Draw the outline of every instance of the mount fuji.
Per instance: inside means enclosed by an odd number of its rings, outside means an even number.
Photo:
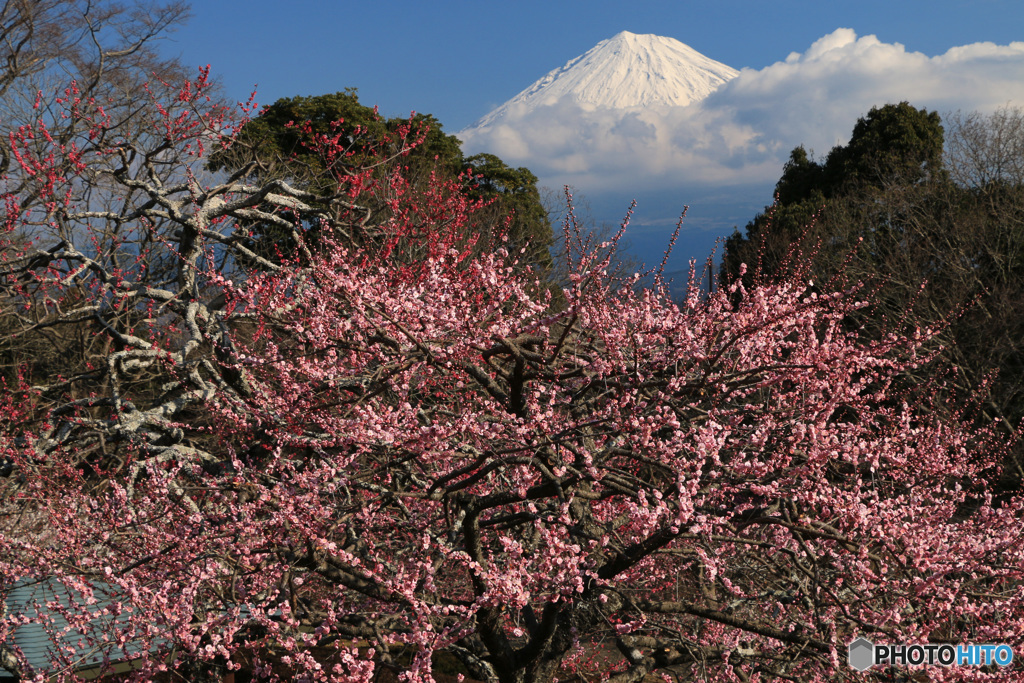
[[[685,44],[672,38],[654,35],[641,35],[623,31],[549,73],[518,94],[477,121],[457,135],[470,137],[477,131],[489,128],[510,116],[522,118],[541,107],[571,102],[586,111],[597,109],[625,110],[661,106],[680,107],[703,99],[720,86],[738,75],[738,71],[704,55]]]
[[[558,188],[568,186],[588,207],[596,225],[616,226],[632,199],[638,200],[638,211],[631,219],[629,237],[634,253],[647,263],[656,263],[684,204],[691,206],[675,254],[706,255],[715,239],[744,224],[772,200],[772,190],[795,146],[822,152],[846,141],[857,119],[875,106],[907,100],[930,109],[992,112],[1007,102],[1024,103],[1024,41],[1001,46],[986,42],[960,46],[933,57],[841,27],[802,50],[766,66],[737,71],[671,38],[621,32],[553,71],[458,133],[465,154],[492,153],[511,165],[528,167],[556,197]]]
[[[750,135],[746,126],[733,126],[726,132],[709,128],[700,103],[741,74],[736,69],[708,57],[674,38],[623,31],[549,73],[457,134],[465,153],[491,152],[509,163],[528,166],[548,189],[568,185],[582,194],[602,226],[619,222],[631,199],[639,200],[642,213],[633,221],[629,239],[635,254],[644,262],[657,262],[685,202],[697,204],[687,221],[688,228],[695,223],[703,228],[696,254],[707,255],[716,236],[752,215],[760,205],[738,206],[730,198],[721,218],[709,223],[707,208],[724,201],[694,187],[694,181],[706,184],[731,175],[734,169],[721,167],[709,174],[698,157],[704,150],[745,144]],[[700,169],[700,175],[680,173],[680,169]],[[685,236],[681,245],[688,256],[691,252]]]
[[[743,150],[753,135],[746,124],[717,129],[701,110],[709,97],[740,76],[740,72],[670,37],[635,34],[624,30],[549,73],[457,134],[466,154],[490,152],[511,164],[526,166],[539,177],[541,185],[548,189],[569,186],[583,198],[597,224],[608,226],[619,222],[631,199],[638,199],[641,212],[633,221],[629,239],[634,252],[643,262],[656,262],[685,202],[696,205],[687,218],[687,228],[699,226],[700,243],[691,251],[685,236],[680,244],[683,254],[708,254],[715,236],[748,219],[761,205],[755,202],[738,203],[711,186],[724,178],[731,180],[734,169],[718,163],[709,170],[701,158],[710,149]]]

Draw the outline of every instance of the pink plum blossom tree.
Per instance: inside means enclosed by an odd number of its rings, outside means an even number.
[[[1020,498],[994,498],[986,484],[1005,445],[993,429],[972,423],[968,409],[931,411],[928,387],[906,381],[931,359],[922,349],[932,331],[895,328],[881,340],[861,338],[855,320],[871,296],[855,286],[826,291],[797,280],[746,289],[739,283],[705,292],[694,274],[684,301],[673,301],[656,273],[653,286],[609,274],[611,242],[592,244],[570,217],[564,231],[569,262],[563,303],[498,239],[481,245],[464,183],[439,181],[417,190],[402,178],[402,156],[422,130],[348,157],[361,141],[310,135],[308,143],[336,169],[336,192],[316,196],[281,181],[250,185],[244,169],[227,179],[204,172],[204,153],[230,144],[242,124],[205,99],[205,73],[172,103],[152,102],[149,147],[109,132],[102,116],[89,121],[88,136],[104,145],[85,155],[73,144],[38,145],[46,123],[13,132],[8,143],[30,188],[6,195],[2,276],[5,382],[0,401],[0,589],[55,579],[72,599],[49,607],[64,620],[36,618],[52,638],[79,644],[52,650],[46,670],[35,668],[13,641],[26,613],[0,613],[0,668],[24,680],[76,680],[76,658],[86,646],[107,666],[129,656],[135,681],[164,676],[210,681],[245,664],[255,677],[368,682],[390,670],[408,681],[430,681],[451,657],[468,677],[490,683],[536,683],[573,678],[626,682],[661,673],[668,680],[864,680],[846,664],[846,645],[859,635],[876,642],[1024,643],[1024,566]],[[270,262],[247,248],[246,226],[255,220],[289,230],[300,251]],[[1016,680],[1020,668],[928,668],[932,680]],[[65,115],[81,115],[69,90]]]

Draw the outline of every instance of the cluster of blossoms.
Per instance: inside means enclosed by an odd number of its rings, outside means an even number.
[[[105,341],[88,346],[89,365],[70,378],[26,370],[0,394],[5,426],[0,431],[0,573],[13,583],[56,578],[76,597],[99,585],[113,598],[99,610],[86,598],[63,608],[70,626],[47,625],[56,639],[80,628],[108,663],[130,649],[139,681],[166,667],[170,652],[201,679],[246,664],[259,674],[308,680],[369,681],[388,667],[410,681],[431,681],[438,652],[456,657],[472,678],[489,681],[552,681],[573,671],[614,681],[638,681],[654,671],[703,680],[834,680],[852,674],[841,654],[858,635],[896,642],[1023,642],[1024,604],[1020,498],[995,499],[986,486],[1000,455],[1000,439],[955,410],[929,410],[905,373],[927,362],[925,333],[900,331],[868,340],[857,327],[865,303],[856,287],[826,294],[798,281],[703,291],[694,275],[683,301],[673,301],[664,282],[611,276],[607,244],[591,246],[567,220],[567,274],[556,296],[509,244],[480,244],[472,223],[475,208],[457,181],[435,180],[417,189],[381,160],[339,173],[337,193],[318,197],[280,181],[249,186],[244,176],[201,184],[200,146],[231,145],[233,127],[204,113],[202,81],[184,92],[176,107],[156,110],[154,151],[106,142],[98,161],[61,164],[58,153],[23,163],[48,165],[42,225],[55,229],[56,246],[23,248],[5,255],[5,320],[28,332],[77,325]],[[271,262],[250,248],[253,221],[288,229],[297,254]],[[121,198],[101,211],[71,190],[89,181]],[[317,139],[328,168],[344,168],[348,139]],[[38,676],[17,649],[3,645],[0,666],[27,678]],[[67,680],[76,677],[70,653],[55,652],[53,670]],[[997,677],[1015,672],[941,670],[933,678]],[[180,161],[175,181],[159,177],[147,161]],[[17,615],[3,614],[0,638],[17,631]],[[31,212],[7,210],[10,231]],[[373,201],[382,218],[367,223]]]

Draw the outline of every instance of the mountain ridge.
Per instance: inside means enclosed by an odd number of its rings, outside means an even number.
[[[568,100],[587,109],[623,109],[658,106],[684,106],[703,99],[720,86],[740,74],[736,69],[707,57],[684,43],[668,37],[622,31],[550,72],[464,130],[486,128],[513,111],[522,112]]]

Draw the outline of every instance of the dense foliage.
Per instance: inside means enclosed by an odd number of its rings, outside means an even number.
[[[1024,643],[1022,500],[994,498],[986,483],[1004,445],[992,428],[977,428],[962,408],[921,409],[933,385],[908,385],[904,378],[929,363],[927,328],[866,335],[853,322],[867,303],[861,287],[819,293],[796,277],[746,288],[740,280],[708,297],[694,281],[684,301],[673,302],[660,281],[648,289],[607,275],[609,244],[594,244],[567,222],[565,306],[554,313],[538,273],[498,227],[482,237],[466,231],[482,202],[458,179],[417,182],[379,146],[329,185],[297,187],[278,177],[255,185],[247,174],[204,179],[204,150],[230,151],[244,127],[206,99],[203,76],[169,102],[144,111],[153,136],[125,136],[98,118],[87,123],[104,147],[88,154],[55,144],[40,152],[30,144],[46,127],[15,133],[11,150],[29,184],[5,197],[4,234],[29,233],[28,245],[10,239],[3,250],[1,317],[18,363],[0,395],[0,592],[44,579],[67,586],[72,599],[59,620],[42,622],[53,638],[74,633],[93,651],[113,657],[134,646],[134,680],[149,680],[172,665],[183,680],[207,680],[243,665],[256,677],[367,682],[387,668],[412,681],[429,681],[443,652],[479,681],[538,682],[573,676],[632,682],[659,671],[686,680],[864,680],[844,663],[845,647],[858,634],[879,640]],[[10,639],[26,618],[0,614],[0,667],[22,678],[76,679],[74,649],[55,651],[49,672],[33,671]],[[286,225],[299,256],[269,260],[252,251],[248,225]],[[1018,671],[930,670],[934,680],[1012,679]],[[346,139],[318,138],[323,169],[352,151]],[[395,132],[395,159],[423,136],[412,122]],[[56,348],[60,363],[40,367],[24,349]],[[379,223],[357,208],[373,204],[388,208]],[[315,250],[305,238],[314,219],[321,235]]]
[[[1024,173],[1020,172],[1024,147],[1024,112],[1005,108],[990,116],[951,114],[943,127],[937,115],[902,103],[874,109],[856,124],[849,144],[833,149],[821,163],[813,160],[801,146],[794,150],[776,187],[777,202],[729,239],[721,273],[727,282],[737,277],[742,262],[753,266],[744,278],[749,286],[755,269],[761,278],[790,278],[795,265],[818,283],[840,275],[880,288],[873,308],[858,317],[869,333],[877,337],[898,320],[939,329],[933,345],[951,370],[950,383],[962,392],[991,387],[983,412],[986,420],[998,419],[1009,434],[1024,418],[1024,257]],[[1017,486],[1024,477],[1024,452],[1017,448],[1007,462],[1004,486]]]
[[[746,227],[745,234],[736,233],[728,241],[722,272],[727,279],[736,278],[741,262],[760,263],[762,274],[777,272],[790,252],[790,244],[800,240],[811,227],[827,202],[855,196],[866,205],[874,194],[894,185],[911,186],[924,182],[937,182],[945,178],[942,164],[943,130],[938,113],[916,109],[906,102],[873,109],[857,121],[849,143],[832,149],[822,162],[814,161],[802,145],[794,149],[775,188],[776,203],[754,218]],[[845,242],[840,245],[826,245],[828,252],[840,251],[849,246]],[[863,233],[872,233],[876,226],[868,223],[861,228]]]
[[[308,191],[329,196],[341,180],[381,161],[381,153],[389,160],[379,171],[384,176],[400,164],[404,178],[414,187],[422,188],[436,182],[458,179],[474,198],[487,200],[488,208],[478,211],[473,228],[476,232],[487,233],[492,225],[502,225],[504,234],[516,248],[527,248],[526,262],[546,270],[551,266],[552,227],[540,198],[536,177],[527,168],[511,168],[491,153],[464,157],[458,139],[443,132],[440,122],[431,115],[415,114],[408,118],[383,119],[375,109],[360,104],[354,88],[344,92],[310,97],[283,98],[268,107],[246,124],[234,145],[213,155],[210,168],[237,172],[259,183],[279,178]],[[254,226],[255,249],[269,258],[293,255],[295,246],[281,230],[269,224]],[[320,145],[327,139],[345,147],[345,153],[331,156],[330,166],[326,166]],[[418,131],[416,144],[398,153],[408,130]],[[387,213],[387,203],[366,204],[365,211],[374,214]],[[380,215],[371,216],[374,223],[383,221]],[[318,237],[306,234],[307,243]],[[334,235],[349,241],[353,236]]]

